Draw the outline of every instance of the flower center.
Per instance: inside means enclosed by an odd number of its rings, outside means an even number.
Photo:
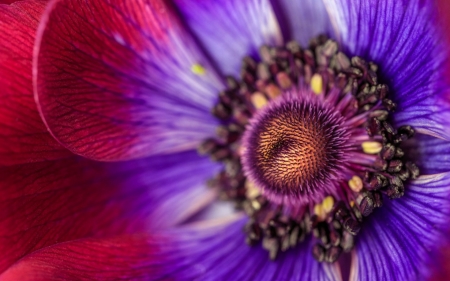
[[[302,100],[300,96],[284,95],[279,101],[270,103],[265,110],[261,110],[254,116],[250,125],[244,134],[243,143],[245,150],[242,160],[245,173],[249,179],[266,192],[272,202],[295,205],[305,203],[315,199],[315,194],[323,192],[323,185],[328,184],[327,180],[336,176],[338,163],[345,159],[344,153],[349,138],[342,116],[333,110],[323,105]]]
[[[225,168],[214,178],[209,181],[209,186],[218,190],[222,199],[234,201],[238,209],[242,209],[250,217],[245,229],[248,244],[255,245],[262,241],[262,246],[269,252],[270,258],[275,259],[279,253],[294,247],[311,233],[317,240],[312,254],[318,261],[335,262],[341,253],[350,251],[354,245],[354,238],[358,233],[364,221],[376,208],[381,207],[384,198],[394,199],[403,196],[407,181],[418,177],[420,171],[415,164],[404,160],[404,152],[400,147],[402,142],[414,135],[414,130],[407,125],[396,128],[390,123],[390,113],[396,109],[396,104],[388,98],[389,89],[387,85],[378,83],[377,65],[357,57],[349,58],[339,50],[337,43],[323,36],[312,39],[308,48],[303,49],[293,41],[282,47],[273,48],[264,46],[260,49],[261,61],[257,62],[249,57],[243,59],[241,81],[228,77],[228,88],[219,94],[219,101],[211,111],[223,124],[217,128],[217,137],[206,140],[199,146],[199,154],[209,154],[212,160],[222,162]]]

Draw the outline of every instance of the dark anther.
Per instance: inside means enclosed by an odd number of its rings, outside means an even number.
[[[404,152],[401,148],[397,147],[395,153],[395,157],[398,158],[402,158],[404,156]]]
[[[376,118],[371,118],[367,123],[366,130],[369,136],[373,136],[379,133],[380,129],[381,129],[381,125],[380,121]]]
[[[220,148],[220,146],[215,139],[206,139],[208,140],[203,141],[197,149],[198,153],[201,155],[205,155],[210,154],[219,148]]]
[[[401,133],[399,132],[398,134],[393,137],[393,143],[398,144],[402,142],[407,140],[409,138],[407,134]]]
[[[234,142],[240,137],[240,133],[238,132],[234,132],[230,130],[227,127],[223,126],[218,126],[216,129],[216,135],[224,142],[229,144]]]
[[[388,165],[387,171],[390,173],[396,173],[400,172],[403,166],[403,164],[401,160],[391,160]]]
[[[344,54],[342,52],[338,52],[335,57],[335,64],[338,71],[341,71],[349,68],[350,66],[350,61],[348,57]]]
[[[341,240],[341,235],[337,230],[331,229],[329,234],[330,244],[333,246],[338,246],[340,244]]]
[[[253,72],[256,71],[257,64],[254,59],[248,56],[247,56],[243,58],[242,63],[242,69]]]
[[[327,262],[331,263],[336,262],[342,252],[342,248],[338,246],[333,246],[327,250],[326,253],[326,258],[325,258]]]
[[[361,214],[365,217],[366,217],[372,213],[374,209],[374,201],[372,197],[370,196],[365,196],[361,201],[359,206]]]
[[[396,131],[393,127],[392,125],[385,121],[383,121],[382,124],[387,133],[392,135],[396,133]]]
[[[289,236],[289,241],[290,247],[292,247],[296,246],[299,239],[300,234],[300,230],[301,231],[299,226],[294,226],[291,231],[290,235]]]
[[[226,82],[228,87],[228,89],[233,90],[237,90],[239,86],[239,85],[235,78],[231,76],[227,76],[226,78]]]
[[[383,176],[378,174],[375,174],[370,180],[368,184],[368,188],[371,190],[376,190],[382,187],[383,185]]]
[[[349,213],[344,203],[345,202],[340,201],[335,208],[334,212],[334,216],[336,220],[341,221],[348,217],[349,215]]]
[[[361,58],[357,56],[355,56],[351,58],[351,64],[356,67],[365,72],[366,70],[367,72],[367,65],[366,61],[365,61]]]
[[[354,246],[354,239],[355,239],[353,235],[352,234],[348,232],[344,232],[341,241],[341,246],[344,251],[344,252],[348,252],[352,250]]]
[[[345,219],[343,225],[345,230],[346,230],[353,235],[357,235],[360,230],[360,223],[353,219],[354,218],[349,217]]]
[[[392,100],[385,98],[383,100],[383,104],[386,109],[392,112],[395,111],[396,107],[397,107],[396,102],[395,104]]]
[[[406,168],[409,170],[411,179],[417,179],[420,173],[420,171],[416,164],[409,162],[406,163]]]
[[[348,69],[344,71],[350,76],[353,77],[358,78],[362,77],[363,73],[362,72],[359,68],[351,67]]]
[[[321,262],[325,260],[325,255],[326,251],[324,247],[323,246],[319,244],[315,244],[313,248],[313,256],[317,261]]]
[[[368,70],[367,75],[367,79],[371,85],[376,85],[378,81],[378,80],[377,76],[375,72],[371,70]]]
[[[363,218],[363,217],[360,210],[359,211],[359,207],[355,204],[351,209],[352,212],[354,216],[357,220],[358,222],[362,222]]]
[[[387,118],[389,114],[389,112],[385,110],[375,110],[369,114],[369,117],[373,117],[379,119],[377,120],[383,121],[387,120]]]
[[[405,167],[403,167],[401,171],[397,174],[398,176],[402,181],[406,181],[410,176],[410,174],[409,170]]]
[[[386,194],[390,199],[393,199],[402,197],[404,194],[404,187],[403,183],[399,177],[395,176],[393,176],[390,180],[390,185],[387,187]]]
[[[387,160],[391,160],[395,155],[396,147],[393,145],[389,143],[387,143],[383,148],[381,152],[381,155],[383,159]]]
[[[379,98],[382,100],[386,97],[389,90],[388,86],[384,84],[381,84],[377,85],[377,91],[379,94]]]
[[[231,110],[222,103],[218,103],[211,109],[211,113],[216,117],[223,120],[230,118]]]
[[[374,207],[378,208],[382,206],[382,195],[379,191],[375,191],[373,194],[374,202]]]
[[[370,62],[369,63],[369,69],[375,72],[379,71],[378,70],[378,65],[374,64],[376,63]]]
[[[210,159],[214,161],[220,161],[226,159],[229,155],[230,157],[230,150],[227,148],[220,148],[210,154]]]
[[[414,135],[415,131],[412,127],[408,125],[403,125],[405,126],[400,126],[398,129],[398,133],[401,134],[403,134],[407,136],[407,138],[411,138]]]
[[[377,158],[374,163],[374,168],[378,170],[379,171],[385,171],[387,169],[388,165],[387,161],[381,158]]]
[[[271,260],[275,260],[278,254],[280,246],[277,238],[271,238],[265,237],[264,239],[263,237],[263,242],[262,244],[264,249],[268,250],[269,252],[269,256]]]

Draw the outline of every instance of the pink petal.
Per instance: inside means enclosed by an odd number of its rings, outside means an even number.
[[[184,221],[214,199],[214,193],[206,188],[205,182],[215,174],[220,167],[211,163],[209,159],[198,157],[196,151],[118,163],[100,163],[78,157],[61,160],[19,165],[0,168],[0,272],[28,253],[53,244],[84,237],[98,237],[165,228]]]
[[[13,4],[9,6],[0,5],[0,106],[0,164],[7,165],[39,161],[64,157],[71,154],[56,142],[48,132],[40,117],[34,100],[32,88],[32,53],[35,34],[38,24],[39,18],[45,7],[45,1],[27,1]]]
[[[42,115],[50,131],[62,144],[75,153],[97,160],[120,160],[142,157],[158,153],[167,153],[194,148],[203,140],[214,133],[216,121],[210,113],[222,83],[170,7],[163,0],[109,1],[54,0],[50,3],[43,17],[37,36],[35,70],[36,93]]]

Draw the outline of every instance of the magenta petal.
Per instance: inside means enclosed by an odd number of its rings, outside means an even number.
[[[166,2],[161,0],[108,1],[55,0],[50,3],[43,17],[37,37],[34,69],[35,73],[36,94],[42,115],[50,131],[62,144],[75,153],[94,159],[111,161],[138,158],[159,153],[170,153],[196,147],[200,141],[214,134],[216,121],[209,112],[223,84]]]
[[[0,168],[0,254],[0,272],[21,257],[35,250],[57,243],[84,237],[112,235],[165,228],[184,221],[214,199],[215,194],[205,186],[205,182],[221,168],[211,163],[208,158],[201,158],[193,151],[183,153],[118,163],[102,163],[75,157],[63,160],[43,162]]]
[[[8,165],[54,159],[71,155],[68,151],[58,144],[48,132],[40,117],[34,100],[32,86],[32,56],[34,40],[39,18],[45,7],[45,1],[25,1],[8,6],[0,5],[0,113],[0,165]]]

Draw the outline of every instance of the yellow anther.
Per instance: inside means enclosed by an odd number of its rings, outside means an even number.
[[[325,212],[328,213],[331,211],[334,205],[334,198],[332,196],[328,196],[323,200],[322,205],[322,206]]]
[[[324,209],[322,204],[316,204],[314,207],[314,214],[317,215],[318,219],[321,221],[325,220],[326,216],[326,213]]]
[[[365,153],[370,154],[375,154],[379,153],[382,149],[382,144],[378,142],[372,141],[367,141],[362,143],[362,148]]]
[[[264,90],[271,99],[273,99],[277,97],[282,93],[280,88],[273,84],[270,84],[266,86]]]
[[[248,180],[245,182],[246,192],[246,196],[251,199],[255,198],[261,194],[259,189],[256,187],[254,183]]]
[[[263,94],[259,92],[256,92],[252,94],[251,99],[252,103],[255,107],[257,109],[263,108],[268,102],[267,98]]]
[[[313,75],[311,79],[311,88],[314,93],[318,95],[322,93],[323,89],[323,80],[321,75],[316,73],[316,74]]]
[[[194,64],[191,66],[191,70],[194,74],[199,75],[204,75],[206,72],[206,70],[202,65],[198,64]]]
[[[349,181],[348,184],[351,189],[355,192],[359,192],[361,191],[363,187],[363,183],[361,178],[358,176],[354,175]]]
[[[350,207],[354,207],[355,203],[354,201],[350,201]]]

